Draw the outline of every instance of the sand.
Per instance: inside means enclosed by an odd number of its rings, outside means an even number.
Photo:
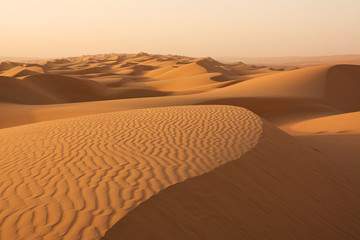
[[[291,128],[294,130],[300,132],[316,134],[323,134],[346,133],[360,133],[360,112],[350,112],[352,113],[347,113],[329,116],[327,117],[316,118],[309,120],[296,124]]]
[[[354,188],[359,197],[360,195],[360,150],[359,146],[360,140],[360,134],[357,133],[353,134],[349,134],[344,133],[340,134],[329,134],[303,135],[297,137],[302,143],[312,147],[318,151],[326,155],[327,158],[335,164],[336,164],[339,169],[345,173],[351,184]]]
[[[296,57],[280,57],[258,58],[232,58],[234,59],[226,58],[222,59],[227,62],[237,60],[243,61],[249,64],[265,65],[269,66],[273,66],[277,68],[301,67],[308,67],[320,65],[339,64],[355,64],[360,65],[360,54],[355,54],[353,55],[344,55],[322,56]]]
[[[0,167],[0,239],[266,239],[360,239],[360,216],[359,159],[360,66],[339,64],[324,65],[298,69],[288,68],[284,70],[263,66],[255,66],[240,62],[225,64],[208,57],[203,58],[140,53],[136,54],[105,54],[49,60],[35,63],[0,62]]]
[[[358,226],[360,222],[359,216],[360,212],[358,198],[348,185],[346,178],[334,164],[326,159],[324,155],[313,149],[302,145],[294,139],[265,122],[263,126],[263,133],[257,145],[251,150],[238,159],[230,162],[210,172],[170,187],[143,203],[119,221],[112,229],[108,231],[103,239],[204,239],[317,239],[357,239],[360,233]]]
[[[95,239],[104,234],[107,229],[140,203],[169,186],[193,177],[200,175],[237,158],[255,146],[261,134],[262,128],[261,120],[254,114],[247,110],[228,106],[186,106],[175,108],[158,108],[111,113],[52,121],[4,129],[0,131],[1,140],[0,149],[0,156],[2,168],[1,189],[1,239],[28,239],[39,237],[46,239]]]

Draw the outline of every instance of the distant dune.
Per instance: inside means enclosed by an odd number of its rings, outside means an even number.
[[[229,63],[230,62],[240,61],[244,62],[248,64],[252,64],[272,66],[279,68],[284,67],[306,67],[322,65],[339,64],[355,64],[360,65],[360,55],[359,54],[355,55],[345,55],[323,56],[299,57],[293,56],[295,57],[279,57],[257,58],[230,57],[222,57],[216,58],[223,62]]]
[[[153,55],[141,52],[137,54],[100,54],[32,62],[0,61],[0,163],[2,170],[0,177],[0,239],[62,239],[66,240],[125,239],[278,239],[351,240],[360,239],[360,157],[360,68],[357,55],[316,58],[284,58],[272,61],[275,65],[264,62],[234,62],[226,64],[209,57],[201,58],[167,55]]]
[[[27,57],[14,57],[4,56],[0,56],[0,61],[6,61],[23,62],[36,62],[44,59],[45,58]]]

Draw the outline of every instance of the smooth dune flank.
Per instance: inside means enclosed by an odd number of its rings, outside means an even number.
[[[250,65],[240,64],[241,68],[237,65],[225,65],[211,58],[192,58],[176,56],[149,55],[145,53],[124,55],[109,54],[93,56],[76,57],[64,59],[50,60],[32,64],[5,62],[0,63],[0,79],[1,101],[10,103],[27,104],[54,104],[93,101],[116,99],[179,95],[204,92],[253,78],[253,74],[261,73],[266,74],[275,72],[266,67],[254,68]]]
[[[2,239],[97,239],[129,211],[148,198],[169,186],[193,177],[201,175],[239,157],[256,145],[262,131],[262,121],[254,114],[244,109],[227,106],[187,106],[172,108],[159,108],[111,113],[39,123],[0,130],[0,156],[2,169],[1,182],[1,205],[0,222]]]
[[[48,61],[37,64],[47,67],[47,73],[43,74],[28,76],[22,79],[0,76],[0,106],[2,111],[8,114],[0,120],[0,127],[8,127],[26,123],[105,112],[143,108],[170,106],[202,104],[218,104],[233,105],[247,108],[270,121],[275,121],[280,124],[360,110],[360,81],[360,65],[327,65],[287,71],[275,71],[268,68],[248,65],[242,63],[222,64],[210,58],[203,58],[195,59],[178,56],[168,56],[141,54],[134,55],[118,55],[115,61],[113,55],[104,55],[89,57],[81,57]],[[89,73],[83,71],[92,65],[97,73]],[[159,77],[173,71],[165,78]],[[155,71],[161,71],[156,74],[149,74]]]
[[[318,133],[318,134],[331,133],[360,133],[360,112],[352,112],[350,113],[340,114],[327,117],[316,118],[302,122],[293,126],[292,129],[299,132]]]
[[[171,186],[137,207],[123,218],[110,230],[106,234],[103,240],[126,239],[157,239],[161,240],[170,239],[274,239],[314,239],[318,240],[347,239],[357,239],[360,233],[359,204],[357,197],[348,185],[347,180],[340,170],[320,153],[311,148],[303,146],[289,136],[264,122],[263,133],[257,145],[239,159],[230,162],[206,174],[187,180],[183,183]]]
[[[258,66],[240,62],[225,64],[209,57],[197,58],[169,55],[153,55],[142,52],[137,54],[100,54],[25,63],[5,61],[0,64],[0,240],[44,239],[49,240],[102,240],[147,239],[151,240],[186,239],[233,239],[360,240],[360,147],[360,65],[340,64],[335,58],[330,65],[313,66],[299,69],[295,66],[279,67]]]

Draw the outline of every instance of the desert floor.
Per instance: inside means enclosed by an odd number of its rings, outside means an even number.
[[[292,65],[284,68],[278,68],[244,64],[240,62],[224,64],[213,59],[140,53],[136,54],[108,54],[65,58],[34,63],[0,62],[0,240],[38,239],[60,240],[171,239],[236,239],[359,240],[360,234],[360,65],[335,64],[297,68]]]

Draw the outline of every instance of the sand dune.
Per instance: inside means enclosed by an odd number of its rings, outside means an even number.
[[[194,76],[181,77],[162,80],[144,83],[148,86],[161,90],[166,91],[166,90],[170,91],[175,89],[178,91],[177,92],[185,90],[189,90],[206,85],[211,85],[219,82],[214,79],[218,79],[216,78],[222,75],[218,73],[204,73],[202,74],[198,74]],[[215,89],[216,87],[212,88]]]
[[[318,98],[323,97],[324,87],[325,89],[326,77],[327,72],[331,66],[323,66],[319,67],[314,67],[278,73],[249,80],[223,90],[232,94],[244,97],[250,97],[257,98],[261,97],[274,98]]]
[[[360,111],[360,98],[359,100],[360,92],[360,65],[336,65],[329,69],[327,76],[326,93],[325,101],[336,108],[346,112],[355,111]]]
[[[209,57],[205,58],[202,58],[194,60],[195,62],[196,63],[204,68],[209,72],[217,72],[228,75],[237,75],[241,74],[241,73],[232,68],[230,65],[226,65],[219,62]]]
[[[296,138],[300,140],[302,143],[312,147],[317,151],[323,153],[327,158],[330,161],[337,165],[338,168],[345,173],[351,184],[354,188],[358,196],[360,197],[360,150],[359,146],[360,138],[360,134],[356,133],[352,133],[348,134],[343,132],[340,134],[310,134],[297,136]]]
[[[24,81],[18,82],[14,81],[15,87],[9,90],[9,86],[0,87],[0,91],[8,91],[11,97],[2,97],[2,101],[25,104],[48,104],[92,101],[97,100],[120,99],[138,97],[151,97],[168,95],[173,92],[175,95],[205,92],[230,85],[243,79],[251,79],[253,74],[258,71],[251,71],[252,67],[242,66],[243,73],[229,65],[225,65],[210,58],[195,59],[178,56],[159,56],[140,53],[131,55],[109,55],[89,56],[50,60],[32,64],[5,62],[1,62],[0,76],[24,79]],[[22,101],[19,99],[22,92],[26,92]],[[38,80],[36,84],[31,84],[38,78],[44,80]],[[238,79],[239,73],[242,79]],[[123,79],[127,79],[125,85]],[[102,83],[96,85],[96,81]],[[16,88],[21,92],[17,93]]]
[[[213,96],[222,96],[217,100],[202,103],[217,104],[227,104],[245,107],[265,118],[273,122],[278,122],[282,124],[289,122],[303,120],[345,112],[358,111],[360,106],[360,84],[359,80],[360,74],[360,66],[352,65],[337,65],[333,66],[320,66],[303,69],[288,71],[256,78],[241,82],[228,87],[215,90],[206,94]]]
[[[155,78],[153,77],[161,76],[161,75],[174,69],[176,69],[172,66],[164,66],[166,67],[162,67],[151,71],[149,71],[145,74],[143,75],[146,77]]]
[[[336,65],[334,66],[320,66],[284,72],[256,78],[250,81],[246,81],[218,91],[218,94],[225,90],[228,94],[232,94],[237,96],[257,98],[263,97],[268,98],[278,98],[309,99],[322,100],[328,105],[332,106],[340,110],[345,111],[357,110],[360,105],[358,97],[360,93],[359,88],[360,66],[352,65]]]
[[[160,91],[149,96],[169,95],[168,91],[175,87],[186,94],[186,90],[193,89],[192,94],[199,87],[206,92],[195,94],[162,98],[130,99],[107,102],[84,103],[71,105],[42,107],[31,107],[33,114],[37,115],[36,119],[46,120],[53,119],[58,116],[71,116],[91,114],[99,112],[104,112],[142,108],[154,107],[203,104],[225,104],[245,107],[270,121],[282,124],[337,114],[350,109],[357,109],[360,103],[358,97],[359,88],[356,76],[359,66],[351,66],[342,65],[338,66],[322,66],[270,74],[234,84],[230,81],[226,81],[223,85],[214,85],[215,81],[210,79],[209,75],[196,75],[192,77],[163,80],[146,81],[131,77],[126,80],[126,87],[133,87]],[[350,75],[346,78],[341,78],[341,72],[346,73],[349,67],[355,75]],[[115,94],[109,99],[122,98]],[[345,91],[346,88],[350,89],[348,95]],[[109,78],[110,82],[117,78]],[[331,99],[339,99],[336,103]],[[34,118],[28,120],[33,123]],[[5,126],[10,126],[8,121]],[[181,85],[182,81],[187,84]]]
[[[224,65],[210,58],[199,58],[201,59],[196,59],[191,62],[193,63],[186,64],[184,65],[168,71],[162,74],[157,76],[156,78],[161,79],[168,79],[175,78],[192,76],[207,73],[219,73],[219,75],[222,75],[225,80],[226,77],[222,74],[235,75],[239,75],[239,73],[229,67],[227,67]]]
[[[140,97],[144,97],[163,96],[169,94],[165,91],[162,92],[150,89],[147,87],[129,88],[112,88],[95,81],[72,78],[72,77],[50,74],[35,74],[37,75],[28,76],[21,80],[0,76],[0,100],[5,102],[25,104],[45,104],[68,103],[75,102],[96,101],[108,99],[116,99]]]
[[[61,113],[55,115],[52,107],[46,108],[34,107],[39,114],[38,119],[48,119],[42,116],[51,116],[45,112],[50,111],[55,116],[74,116],[74,114],[83,115],[98,111],[103,112],[153,107],[205,104],[225,104],[245,107],[268,120],[281,124],[341,113],[346,110],[353,109],[359,106],[357,80],[356,76],[351,75],[346,79],[340,77],[337,72],[346,72],[348,67],[356,73],[360,66],[321,66],[271,74],[240,82],[227,81],[222,85],[213,85],[217,81],[211,80],[210,73],[190,77],[148,81],[130,77],[126,82],[126,87],[131,87],[157,90],[161,91],[156,96],[169,94],[162,92],[177,88],[178,92],[189,90],[193,90],[193,94],[199,87],[206,92],[189,95],[162,98],[130,99],[107,102],[86,103],[54,107]],[[349,88],[349,94],[335,90]],[[339,100],[334,104],[333,98]],[[114,81],[113,77],[108,81]],[[343,84],[344,86],[337,86]]]
[[[237,158],[255,146],[262,132],[262,121],[254,114],[244,109],[225,106],[193,106],[195,107],[158,108],[96,115],[21,126],[1,130],[0,156],[2,169],[0,189],[1,195],[0,207],[4,210],[0,212],[1,239],[30,239],[42,237],[46,239],[96,239],[129,211],[159,191],[171,185],[202,174]]]
[[[37,74],[42,73],[44,73],[44,69],[43,68],[34,66],[35,67],[27,67],[17,66],[15,67],[3,72],[1,75],[4,76],[14,77],[16,78],[28,76]]]
[[[196,63],[190,63],[173,69],[162,74],[157,76],[158,79],[168,79],[181,77],[185,77],[197,75],[201,74],[208,73],[206,69]]]
[[[103,239],[210,239],[310,239],[322,240],[343,239],[357,239],[360,235],[358,226],[360,222],[357,196],[353,193],[346,178],[338,168],[330,162],[320,153],[310,148],[303,146],[289,136],[272,127],[268,123],[264,123],[262,136],[258,144],[250,151],[246,153],[237,160],[229,162],[211,172],[172,186],[154,196],[129,213],[107,232]]]
[[[300,69],[288,68],[280,69],[241,63],[223,64],[211,58],[196,58],[168,55],[152,55],[142,52],[137,54],[104,54],[65,58],[33,63],[0,62],[0,166],[0,239],[111,239],[346,239],[359,239],[360,212],[359,157],[360,65],[327,65]],[[280,128],[294,136],[284,134]]]
[[[353,112],[351,113],[341,114],[332,116],[313,119],[299,123],[293,126],[292,129],[299,132],[316,133],[320,134],[329,133],[360,133],[360,112]]]
[[[249,64],[265,65],[269,66],[284,67],[308,67],[320,65],[347,64],[360,64],[360,54],[354,55],[345,55],[323,56],[297,57],[284,57],[262,58],[240,58],[242,57],[227,58],[221,59],[226,62],[236,61],[243,61]]]
[[[0,62],[0,71],[3,71],[11,69],[17,66],[21,65],[21,64],[13,62],[7,61],[2,61],[4,62]]]
[[[101,100],[101,84],[91,81],[80,80],[64,76],[44,74],[38,75],[29,76],[22,80],[18,80],[11,78],[0,78],[0,81],[2,93],[0,97],[2,101],[26,104],[46,104],[70,102],[96,100]]]
[[[33,90],[27,83],[23,84],[23,81],[18,80],[10,77],[6,77],[0,76],[0,100],[3,102],[17,103],[28,104],[34,104],[49,103],[60,102],[53,96],[45,92],[41,92],[37,91],[37,87]]]

